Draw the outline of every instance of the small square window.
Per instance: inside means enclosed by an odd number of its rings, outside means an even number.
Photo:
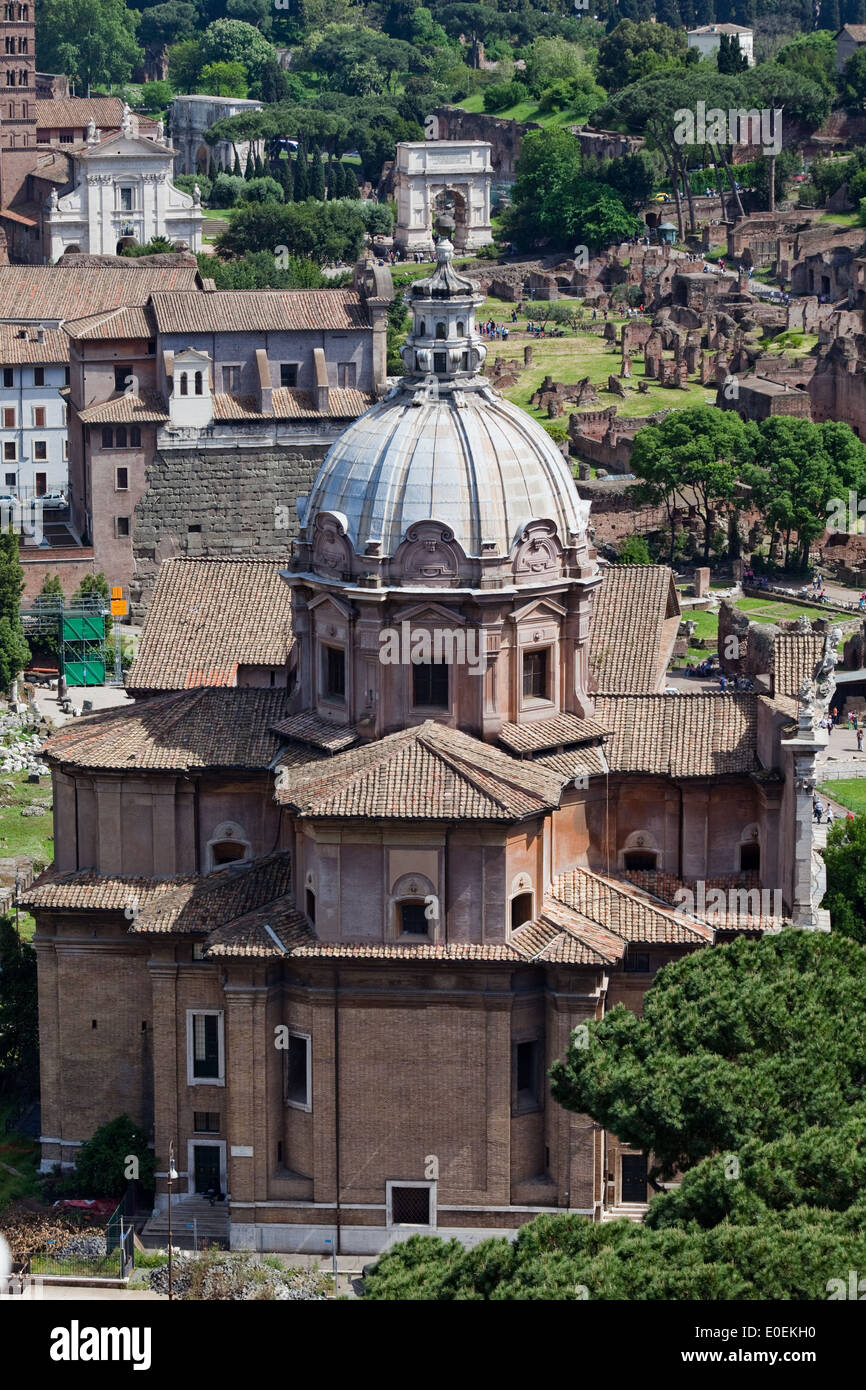
[[[410,935],[427,935],[429,923],[425,913],[425,905],[422,900],[399,903],[399,924],[402,933]]]
[[[430,1227],[431,1223],[431,1185],[397,1185],[390,1185],[391,1226],[405,1225]]]
[[[293,388],[297,386],[298,376],[298,363],[280,363],[280,383],[281,387]]]
[[[220,1112],[194,1112],[194,1131],[200,1133],[218,1133],[220,1130]]]
[[[128,490],[128,469],[125,467],[116,467],[116,482],[115,484],[116,490]]]
[[[125,538],[130,536],[130,520],[129,516],[117,516],[115,519],[115,536],[118,538]]]
[[[206,960],[205,952],[207,943],[203,942],[196,942],[192,944],[191,953],[192,961],[199,962]]]
[[[35,461],[43,461],[47,460],[47,441],[40,440],[33,442],[34,454]]]
[[[8,487],[14,487],[17,483],[17,474],[14,472],[6,472],[4,476],[5,478],[5,485]]]

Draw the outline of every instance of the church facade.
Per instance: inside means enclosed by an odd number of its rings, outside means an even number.
[[[811,792],[819,746],[813,643],[767,693],[669,697],[662,687],[678,612],[668,570],[602,570],[566,462],[542,427],[491,389],[473,316],[481,298],[451,266],[451,245],[440,241],[436,272],[411,287],[412,326],[399,385],[338,436],[300,509],[300,535],[281,574],[289,604],[271,603],[271,637],[249,573],[235,586],[228,558],[219,570],[221,630],[179,568],[151,613],[139,689],[176,688],[64,726],[47,746],[54,784],[56,862],[23,899],[37,920],[42,1071],[42,1165],[67,1164],[97,1126],[125,1110],[153,1137],[159,1178],[154,1231],[160,1230],[171,1144],[183,1203],[212,1188],[225,1192],[225,1237],[234,1248],[374,1253],[418,1230],[474,1241],[513,1230],[542,1211],[639,1212],[647,1201],[647,1157],[552,1101],[546,1075],[576,1029],[621,1002],[637,1012],[658,968],[739,933],[822,926],[812,874]],[[673,905],[682,886],[714,888],[739,905],[710,914]],[[270,683],[241,684],[237,664],[270,673]],[[759,890],[777,894],[779,912],[764,912]],[[270,662],[289,651],[280,677]]]

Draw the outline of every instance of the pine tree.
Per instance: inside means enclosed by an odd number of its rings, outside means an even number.
[[[339,198],[345,196],[345,167],[341,160],[336,160],[333,167],[334,187],[333,198]]]
[[[258,177],[256,165],[257,158],[251,145],[248,151],[244,174],[244,177],[248,182]]]
[[[11,527],[0,535],[0,690],[8,690],[15,678],[20,674],[29,658],[30,651],[24,635],[20,617],[20,601],[24,588],[24,580],[19,551],[19,537]]]
[[[310,183],[306,152],[300,143],[293,164],[294,186],[294,200],[298,202],[304,202],[309,195]]]
[[[354,166],[345,164],[344,168],[346,179],[346,185],[343,197],[360,198],[360,191]]]
[[[293,166],[291,156],[279,160],[280,181],[284,194],[284,201],[287,203],[293,201],[294,197],[293,176]]]
[[[310,196],[319,201],[325,200],[325,182],[324,167],[319,146],[314,146],[310,166]]]
[[[329,154],[325,171],[326,193],[326,197],[331,201],[336,195],[334,186],[335,180],[333,154]]]
[[[239,153],[236,146],[235,148],[233,165],[232,170],[232,175],[236,177],[243,177],[243,171],[240,162]]]

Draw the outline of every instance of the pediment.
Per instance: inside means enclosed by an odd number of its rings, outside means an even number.
[[[171,164],[175,151],[144,136],[118,134],[101,140],[76,152],[75,158],[92,164],[110,153],[110,164],[120,155],[138,159],[142,156],[151,159],[158,159]]]
[[[561,619],[566,616],[567,610],[548,596],[543,596],[517,609],[511,614],[512,622],[519,623],[534,617],[539,618],[551,618]]]
[[[307,608],[311,611],[323,609],[317,616],[321,619],[327,620],[328,609],[332,610],[342,619],[347,620],[352,618],[353,614],[352,606],[337,596],[330,594],[320,594],[308,602]]]
[[[451,626],[467,626],[467,619],[458,611],[438,604],[425,602],[407,606],[394,611],[393,617],[394,621],[422,621],[428,624],[442,622],[446,623]]]

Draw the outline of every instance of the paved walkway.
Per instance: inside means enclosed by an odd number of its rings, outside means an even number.
[[[106,686],[107,687],[76,687],[71,689],[69,693],[73,708],[81,712],[84,700],[92,702],[93,712],[120,706],[131,706],[134,702],[123,688]],[[60,726],[73,717],[64,713],[60,708],[56,688],[36,686],[33,702],[38,712],[56,726]]]

